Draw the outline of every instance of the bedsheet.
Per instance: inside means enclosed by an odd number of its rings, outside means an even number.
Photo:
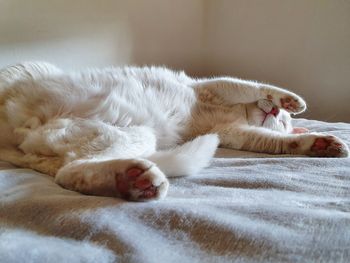
[[[189,262],[350,262],[350,158],[315,158],[288,156],[276,156],[223,149],[219,149],[211,165],[199,174],[191,177],[171,179],[169,193],[166,199],[160,201],[144,203],[127,202],[113,198],[89,196],[66,190],[55,184],[51,177],[28,169],[20,169],[1,161],[0,168],[0,262]],[[326,132],[340,137],[350,145],[350,123],[330,123],[300,119],[295,121],[296,125],[307,127],[313,131]]]

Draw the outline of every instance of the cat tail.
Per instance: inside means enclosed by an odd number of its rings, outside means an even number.
[[[203,168],[209,165],[210,161],[214,155],[217,148],[219,144],[219,139],[217,134],[207,134],[209,135],[200,136],[191,141],[172,149],[164,151],[159,151],[147,158],[149,160],[157,164],[161,171],[162,171],[169,177],[174,177],[192,175],[197,173]]]

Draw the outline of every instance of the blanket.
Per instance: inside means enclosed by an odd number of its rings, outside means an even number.
[[[128,202],[115,198],[88,196],[64,189],[54,183],[53,178],[29,169],[20,169],[4,162],[0,163],[0,262],[178,262],[346,262],[350,262],[350,158],[315,158],[288,156],[276,156],[223,149],[219,149],[211,165],[195,176],[171,179],[169,193],[165,200],[144,203]],[[296,125],[307,127],[312,131],[325,132],[338,136],[350,145],[350,123],[330,123],[300,119],[295,121]]]

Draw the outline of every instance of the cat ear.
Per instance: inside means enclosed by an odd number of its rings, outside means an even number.
[[[302,127],[294,127],[292,131],[293,134],[296,134],[307,133],[310,131],[306,128]]]

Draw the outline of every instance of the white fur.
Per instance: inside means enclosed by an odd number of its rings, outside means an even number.
[[[219,142],[218,136],[215,134],[207,134],[209,135],[200,136],[196,138],[192,141],[190,141],[173,149],[164,151],[158,151],[147,158],[157,164],[160,169],[166,173],[168,177],[172,177],[188,175],[195,174],[208,165],[211,159],[214,154]]]
[[[330,153],[317,153],[310,151],[316,138],[322,135],[290,135],[292,130],[290,113],[299,113],[305,110],[306,105],[302,98],[295,94],[273,86],[231,78],[195,79],[189,77],[182,72],[176,72],[163,68],[149,67],[139,68],[135,67],[94,69],[81,72],[66,73],[51,64],[38,62],[27,62],[3,69],[0,73],[0,126],[2,133],[0,137],[0,158],[20,166],[32,168],[55,176],[56,182],[66,188],[89,194],[118,196],[115,187],[115,179],[123,176],[132,168],[137,168],[145,171],[140,179],[149,181],[158,190],[155,199],[165,197],[169,184],[166,177],[188,175],[197,173],[209,163],[219,143],[223,146],[231,148],[272,153],[290,153],[332,156],[346,156],[348,150],[344,144],[337,139],[331,141],[335,146],[338,142],[343,146],[338,154]],[[130,200],[143,200],[146,191],[130,187]],[[275,116],[268,113],[272,107],[278,107],[281,111]],[[285,104],[286,98],[293,104]]]

